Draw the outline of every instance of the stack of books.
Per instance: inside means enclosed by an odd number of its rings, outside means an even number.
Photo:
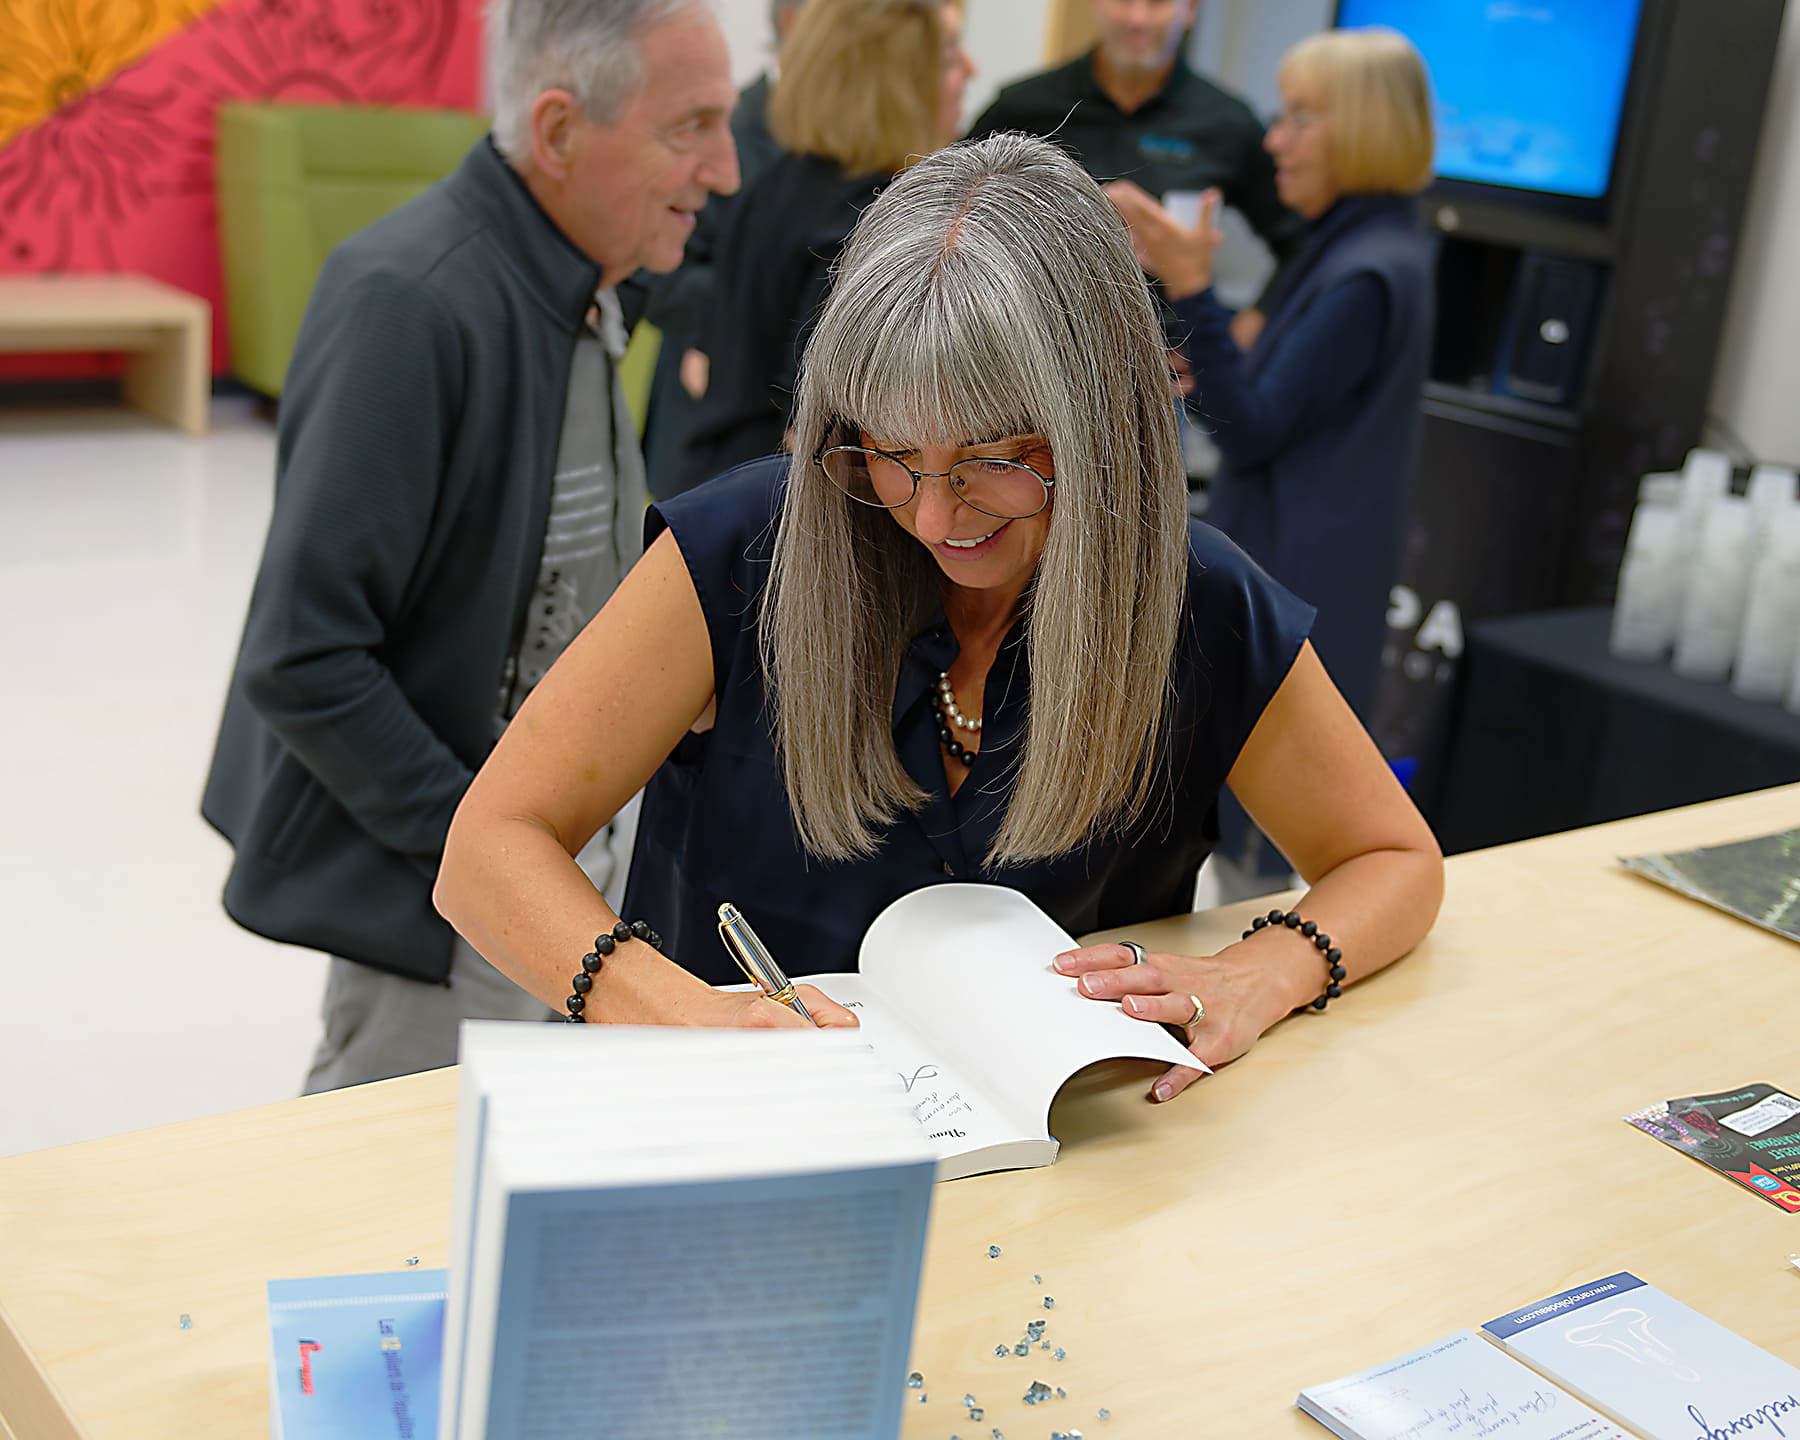
[[[559,1434],[874,1437],[896,1433],[935,1170],[898,1080],[851,1031],[712,1031],[486,1023],[463,1027],[453,1241],[440,1432],[448,1440]]]

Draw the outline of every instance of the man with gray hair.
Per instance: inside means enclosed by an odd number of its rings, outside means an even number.
[[[626,337],[614,286],[637,269],[673,270],[708,195],[735,191],[739,172],[728,124],[734,99],[726,41],[708,0],[501,0],[492,19],[494,127],[447,180],[338,247],[321,273],[298,338],[281,405],[274,512],[201,808],[237,852],[223,894],[228,913],[252,931],[331,955],[320,1044],[305,1088],[316,1091],[453,1063],[462,1018],[547,1018],[543,1006],[487,965],[435,912],[430,894],[451,818],[476,768],[559,652],[596,612],[638,553],[645,496],[642,462],[617,377]],[[597,889],[623,882],[602,832],[583,854]]]

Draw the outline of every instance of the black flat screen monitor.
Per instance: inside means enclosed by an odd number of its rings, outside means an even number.
[[[1338,26],[1384,25],[1404,33],[1421,52],[1432,78],[1437,132],[1436,172],[1440,179],[1513,192],[1517,199],[1591,218],[1602,216],[1611,185],[1644,0],[1338,0]]]

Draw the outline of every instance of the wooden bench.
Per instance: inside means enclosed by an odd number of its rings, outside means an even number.
[[[211,361],[211,308],[207,300],[141,275],[0,275],[0,352],[56,352],[125,351],[131,355],[124,375],[124,392],[128,403],[195,435],[206,433]]]

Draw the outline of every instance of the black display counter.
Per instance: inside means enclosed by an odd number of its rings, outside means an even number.
[[[1774,704],[1742,701],[1724,683],[1704,684],[1682,679],[1668,665],[1617,661],[1606,651],[1612,610],[1599,607],[1494,619],[1471,625],[1441,732],[1413,787],[1447,854],[1479,848],[1800,780],[1800,718]]]

